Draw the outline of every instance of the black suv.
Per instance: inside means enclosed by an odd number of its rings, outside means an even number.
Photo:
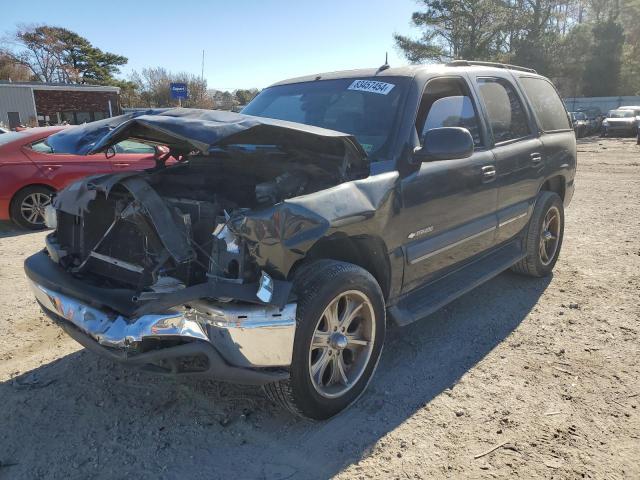
[[[535,277],[548,275],[556,263],[563,239],[564,209],[573,195],[577,145],[569,117],[552,83],[532,70],[505,65],[460,61],[451,64],[362,70],[315,75],[281,82],[263,90],[241,113],[180,109],[150,110],[94,122],[52,135],[47,142],[57,152],[116,155],[113,146],[128,137],[157,146],[155,169],[89,177],[60,192],[46,212],[47,224],[55,230],[47,236],[45,249],[25,260],[26,273],[43,310],[85,347],[122,362],[162,374],[191,375],[262,386],[271,398],[296,413],[319,419],[329,418],[354,402],[365,389],[378,364],[389,320],[403,326],[420,319],[508,268]]]

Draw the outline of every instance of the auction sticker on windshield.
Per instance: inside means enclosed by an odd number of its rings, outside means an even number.
[[[355,80],[348,88],[348,90],[354,90],[361,91],[386,95],[393,89],[395,85],[393,84],[378,81],[364,80]]]

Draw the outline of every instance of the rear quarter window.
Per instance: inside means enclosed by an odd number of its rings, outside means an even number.
[[[496,144],[528,137],[531,133],[526,114],[522,103],[514,88],[510,83],[503,79],[499,78],[487,77],[489,78],[478,78],[477,80],[481,97],[487,110],[487,115]]]
[[[545,79],[529,77],[521,77],[520,82],[542,127],[545,132],[570,129],[568,117],[565,107],[552,84]]]

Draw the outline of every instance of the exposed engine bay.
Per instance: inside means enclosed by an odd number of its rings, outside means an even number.
[[[162,293],[204,282],[211,276],[240,282],[255,281],[260,276],[256,265],[247,259],[247,250],[242,239],[231,232],[227,225],[231,217],[253,209],[272,205],[289,198],[316,191],[335,185],[339,180],[322,169],[296,166],[292,163],[268,161],[269,153],[261,152],[260,156],[267,168],[220,154],[218,158],[195,155],[184,162],[154,171],[120,176],[103,176],[85,181],[81,189],[63,191],[54,203],[57,213],[57,231],[48,241],[60,265],[91,282],[97,282],[106,286]]]

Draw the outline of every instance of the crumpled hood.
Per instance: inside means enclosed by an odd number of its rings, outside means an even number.
[[[324,154],[343,156],[347,155],[353,163],[358,163],[363,166],[368,164],[364,150],[352,135],[344,133],[303,124],[224,111],[178,108],[166,109],[149,109],[89,123],[62,131],[49,137],[47,142],[55,153],[62,153],[86,155],[106,150],[110,146],[128,138],[134,138],[168,146],[177,151],[187,152],[197,150],[204,154],[213,149],[227,145],[276,145],[280,147]]]

